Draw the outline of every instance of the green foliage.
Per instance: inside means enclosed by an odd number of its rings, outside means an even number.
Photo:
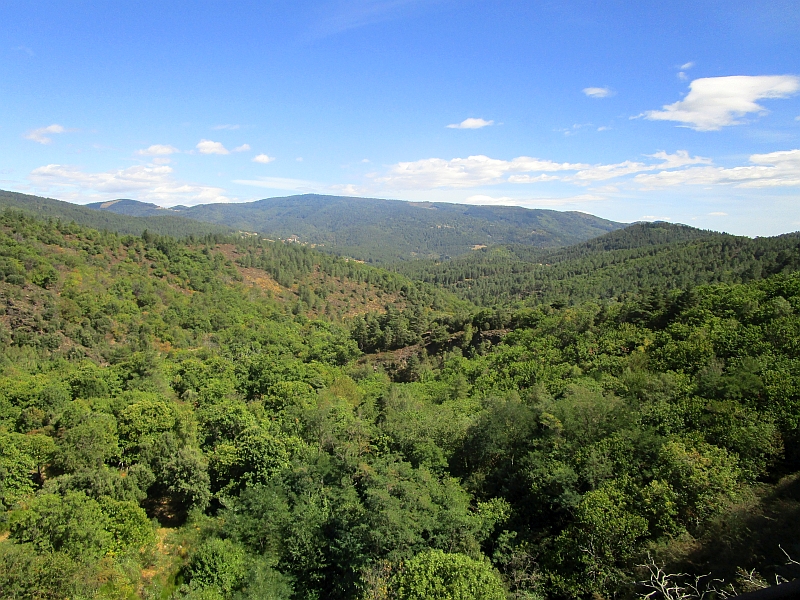
[[[87,591],[81,581],[90,580],[96,574],[84,567],[81,562],[62,552],[48,552],[40,555],[30,544],[0,544],[0,587],[4,598],[19,600],[31,598],[46,600],[64,600],[78,596]]]
[[[800,241],[797,234],[768,238],[749,239],[665,223],[640,223],[567,248],[542,250],[525,246],[491,247],[448,261],[416,261],[398,264],[399,271],[413,279],[443,287],[479,305],[489,306],[523,300],[527,305],[577,303],[588,300],[622,298],[645,292],[654,292],[638,310],[642,318],[664,301],[664,292],[675,289],[685,289],[708,283],[734,283],[750,281],[800,268]]]
[[[246,557],[244,549],[228,540],[217,538],[212,538],[200,545],[192,555],[186,568],[187,580],[193,588],[212,588],[220,593],[224,597],[229,597],[233,591],[241,587],[247,574],[245,561]]]
[[[23,436],[5,433],[0,433],[0,502],[5,509],[12,507],[17,501],[31,494],[35,490],[32,473],[36,466],[35,457],[25,451]]]
[[[571,563],[574,571],[565,577],[555,576],[556,585],[569,595],[587,595],[598,589],[613,589],[624,585],[626,577],[623,569],[625,562],[633,556],[639,540],[647,534],[648,528],[647,520],[626,506],[628,499],[625,493],[611,485],[587,492],[576,509],[574,522],[562,531],[556,539],[556,559],[566,566]]]
[[[10,523],[11,538],[18,542],[31,544],[41,553],[51,551],[63,551],[77,559],[84,557],[100,557],[111,549],[113,536],[109,530],[109,519],[98,502],[79,492],[71,492],[63,496],[52,494],[46,494],[35,497],[26,505],[11,514]]]
[[[314,195],[308,194],[243,203],[201,205],[182,209],[175,214],[206,222],[280,238],[298,236],[301,241],[321,246],[324,250],[373,262],[387,262],[422,257],[442,257],[469,253],[474,245],[498,243],[521,243],[544,247],[575,243],[618,228],[619,224],[582,213],[545,210],[531,210],[514,207],[469,206],[445,203],[411,203],[402,201]],[[123,201],[108,206],[106,210],[119,211],[129,214],[153,214],[144,203],[127,203]]]
[[[446,553],[439,550],[431,550],[419,554],[403,564],[403,570],[394,577],[392,582],[397,598],[404,600],[470,600],[477,598],[492,600],[502,600],[506,597],[504,589],[497,575],[486,561],[476,560],[462,554],[454,553]]]
[[[744,241],[671,226],[642,226],[552,254],[573,265],[614,258],[613,269],[679,256],[685,273],[724,273],[723,282],[746,278],[720,266],[747,247],[764,270],[744,283],[717,283],[667,291],[677,280],[665,270],[648,271],[664,290],[605,301],[576,275],[573,302],[478,308],[393,273],[319,253],[308,247],[247,238],[177,240],[150,233],[135,239],[5,212],[0,217],[0,391],[0,497],[7,536],[0,539],[0,584],[4,597],[290,598],[465,597],[609,597],[626,593],[647,550],[696,547],[717,531],[731,548],[747,526],[726,528],[756,495],[768,496],[780,475],[800,469],[800,274],[792,272],[791,239]],[[324,303],[350,293],[372,312],[325,315]],[[261,290],[256,272],[291,286]],[[640,290],[649,277],[644,275],[630,289]]]
[[[226,227],[196,221],[176,215],[162,216],[130,216],[95,210],[70,203],[52,199],[5,191],[0,191],[0,208],[11,208],[33,214],[40,218],[58,219],[65,222],[71,222],[101,230],[114,231],[123,234],[131,234],[138,235],[145,230],[162,235],[168,235],[177,237],[200,236],[216,233],[220,234],[228,231]]]

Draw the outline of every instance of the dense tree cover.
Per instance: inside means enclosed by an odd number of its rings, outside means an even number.
[[[146,229],[156,234],[177,237],[200,236],[230,233],[230,229],[222,225],[200,222],[175,213],[157,215],[152,212],[145,214],[138,212],[129,215],[92,209],[59,200],[0,190],[0,210],[9,208],[24,211],[42,218],[49,218],[78,224],[100,230],[106,230],[124,234],[138,235]]]
[[[800,471],[800,273],[781,273],[743,283],[717,283],[612,301],[588,301],[568,307],[471,308],[394,275],[294,246],[250,240],[176,240],[150,234],[127,238],[9,212],[0,215],[0,480],[0,596],[12,598],[442,598],[632,597],[648,553],[677,563],[712,534],[740,503],[754,499],[784,474]],[[301,287],[324,277],[390,293],[402,307],[353,319],[319,318],[312,302],[298,301]],[[251,268],[282,279],[293,301],[247,283]],[[772,578],[777,560],[765,556],[737,566]],[[726,530],[728,546],[740,534]],[[796,538],[781,538],[789,551]]]
[[[469,253],[473,246],[503,243],[519,243],[544,248],[576,243],[619,228],[621,224],[583,213],[498,206],[475,206],[427,202],[415,203],[402,201],[307,194],[281,198],[271,198],[254,202],[199,205],[191,207],[175,207],[180,215],[206,222],[280,238],[299,237],[302,242],[321,245],[323,250],[371,262],[385,263],[422,257],[439,258]],[[124,214],[153,214],[152,205],[130,201],[123,201],[103,208]]]
[[[646,290],[683,289],[709,283],[740,283],[800,268],[800,235],[794,234],[776,237],[752,239],[704,231],[685,226],[662,223],[641,223],[565,249],[544,250],[521,246],[491,247],[451,261],[416,261],[397,265],[396,269],[409,277],[443,287],[479,305],[489,306],[521,300],[530,305],[545,303],[569,304],[595,299],[617,299]]]

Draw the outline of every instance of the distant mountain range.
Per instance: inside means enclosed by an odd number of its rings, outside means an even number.
[[[127,214],[95,209],[54,199],[12,192],[0,191],[0,209],[10,208],[24,211],[45,219],[50,218],[69,222],[73,221],[77,223],[94,229],[112,231],[123,234],[139,235],[145,230],[156,234],[176,237],[201,236],[209,234],[224,234],[232,232],[229,228],[184,217],[174,212],[161,209],[152,216]],[[132,201],[125,201],[146,206],[156,206]]]
[[[523,300],[530,303],[577,303],[585,300],[618,298],[647,291],[662,294],[673,288],[687,289],[704,284],[745,282],[775,274],[800,270],[800,232],[773,237],[751,238],[698,229],[687,226],[659,222],[636,224],[572,246],[554,249],[543,249],[519,245],[498,245],[446,261],[422,260],[397,265],[396,270],[414,280],[420,280],[448,290],[478,305],[489,306],[500,303]]]
[[[483,206],[316,195],[309,194],[265,199],[246,203],[212,204],[165,209],[152,204],[127,199],[87,205],[96,210],[147,218],[168,215],[181,216],[238,230],[248,231],[282,239],[294,236],[300,241],[322,246],[324,250],[368,261],[389,262],[418,258],[444,258],[466,254],[477,248],[499,244],[520,244],[543,248],[564,246],[588,240],[626,225],[583,213],[501,206]]]

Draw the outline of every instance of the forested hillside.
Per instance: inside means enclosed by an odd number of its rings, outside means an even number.
[[[645,596],[656,565],[667,564],[670,585],[707,584],[732,594],[800,575],[784,554],[800,557],[800,279],[778,238],[759,264],[772,266],[736,279],[694,286],[662,285],[659,294],[630,294],[622,301],[600,297],[573,304],[480,308],[426,283],[303,247],[247,237],[119,235],[6,210],[0,216],[0,590],[2,598],[297,599],[635,598]],[[664,233],[643,227],[637,236],[671,238],[660,245],[617,237],[591,243],[602,252],[635,252],[715,240],[690,229]],[[718,253],[685,250],[695,272]],[[719,237],[742,252],[758,252],[738,238]],[[592,246],[563,252],[588,260]]]
[[[122,215],[142,217],[173,215],[177,212],[167,208],[163,208],[152,203],[148,203],[129,199],[121,199],[104,202],[91,203],[84,205],[88,208],[116,213]]]
[[[123,234],[140,235],[145,229],[155,234],[182,237],[192,235],[199,236],[216,233],[230,233],[230,229],[224,226],[201,222],[181,216],[175,213],[157,216],[154,211],[145,214],[141,211],[134,216],[105,211],[101,211],[58,200],[0,190],[0,209],[11,208],[24,211],[42,218],[50,218],[79,224],[99,230],[105,230]]]
[[[612,299],[651,290],[659,293],[671,289],[684,289],[708,283],[736,283],[749,281],[773,274],[800,269],[800,234],[751,239],[665,223],[639,223],[580,244],[561,249],[545,250],[515,245],[489,248],[449,261],[417,261],[395,265],[395,269],[414,279],[425,281],[452,291],[463,298],[484,306],[521,300],[531,305],[553,303],[560,305],[595,299]]]
[[[475,246],[515,243],[541,247],[552,247],[573,244],[619,228],[624,225],[583,213],[498,206],[481,206],[329,196],[308,194],[243,203],[212,204],[189,207],[174,207],[175,213],[201,221],[223,225],[236,230],[251,231],[283,239],[296,235],[301,242],[322,245],[324,250],[366,261],[383,263],[416,258],[441,258],[469,253]],[[119,202],[91,205],[99,209],[127,214],[153,214],[153,205],[125,200]]]

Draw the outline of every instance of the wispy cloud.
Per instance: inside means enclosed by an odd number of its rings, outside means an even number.
[[[445,127],[455,129],[477,129],[493,125],[495,121],[491,120],[485,120],[481,118],[468,118],[459,123],[450,124]]]
[[[592,98],[605,98],[613,94],[612,90],[606,87],[587,87],[582,90],[585,95]]]
[[[608,164],[563,163],[542,159],[522,156],[509,160],[494,159],[483,155],[448,160],[436,158],[394,164],[385,174],[376,174],[372,178],[375,183],[392,189],[409,190],[418,190],[440,188],[469,188],[506,183],[527,184],[543,182],[562,181],[584,185],[658,169],[671,169],[700,164],[711,164],[710,159],[690,156],[688,152],[681,150],[672,155],[662,151],[649,156],[660,162],[654,163],[631,161]]]
[[[212,127],[212,130],[236,130],[240,129],[240,125],[236,124],[220,124],[222,125],[217,125]]]
[[[15,50],[23,52],[29,56],[32,57],[36,56],[35,52],[30,48],[26,46],[22,45],[16,47]]]
[[[593,127],[592,123],[576,123],[570,128],[556,129],[555,131],[561,132],[566,136],[570,136],[575,135],[581,131],[579,130],[589,127]]]
[[[123,195],[133,195],[140,199],[154,202],[163,206],[231,201],[222,188],[178,181],[174,179],[172,167],[162,165],[141,165],[101,172],[86,172],[75,166],[54,164],[49,164],[35,169],[29,174],[29,179],[39,192],[58,193],[60,197],[78,202],[88,202],[114,198]]]
[[[577,165],[550,161],[527,157],[519,157],[509,161],[495,159],[482,155],[448,160],[433,158],[409,162],[401,162],[393,165],[385,175],[380,175],[375,178],[376,182],[397,189],[426,189],[442,187],[467,188],[503,182],[509,174],[532,172],[549,172],[578,169],[587,165]]]
[[[245,143],[235,148],[234,148],[233,152],[243,152],[251,150],[251,149],[250,145]]]
[[[695,66],[695,63],[692,61],[688,61],[690,62],[685,63],[679,67],[680,71],[676,74],[680,80],[685,81],[689,79],[685,71],[689,70]]]
[[[763,114],[768,111],[756,101],[763,99],[786,98],[800,91],[800,78],[789,75],[781,76],[729,76],[697,79],[691,82],[689,92],[685,99],[663,107],[663,110],[652,110],[639,115],[651,120],[675,121],[698,131],[714,131],[726,126],[742,124],[741,118],[750,113]]]
[[[64,127],[58,124],[53,124],[48,126],[29,131],[24,135],[25,139],[28,139],[38,143],[46,145],[52,143],[52,139],[48,135],[55,134],[61,134],[67,131]]]
[[[226,155],[230,153],[221,142],[217,142],[209,140],[203,139],[196,145],[197,150],[202,154],[209,154]]]
[[[309,37],[313,39],[325,37],[368,25],[401,17],[407,9],[424,4],[421,0],[335,0],[331,2],[321,3],[321,8],[312,25]]]
[[[177,153],[180,151],[173,146],[169,145],[154,144],[145,149],[141,149],[136,152],[138,155],[147,156],[165,156]]]
[[[711,212],[707,214],[710,216],[715,216],[719,217],[724,216],[728,216],[728,213],[719,211],[715,211],[717,212]]]
[[[599,201],[606,200],[606,197],[594,194],[585,194],[563,197],[520,198],[507,196],[495,197],[482,194],[467,197],[464,201],[465,204],[484,206],[507,206],[536,207],[546,207],[567,206]]]
[[[305,180],[276,177],[262,177],[255,179],[250,179],[234,180],[234,183],[242,185],[264,188],[290,191],[307,192],[315,192],[324,191],[330,187],[327,185]]]
[[[729,185],[742,188],[800,187],[800,149],[762,154],[754,154],[749,157],[749,165],[728,168],[707,166],[665,171],[637,175],[632,181],[645,189],[652,189],[670,187],[681,185]]]
[[[266,154],[259,154],[252,159],[253,162],[264,164],[267,164],[274,161],[276,157],[272,157]]]

